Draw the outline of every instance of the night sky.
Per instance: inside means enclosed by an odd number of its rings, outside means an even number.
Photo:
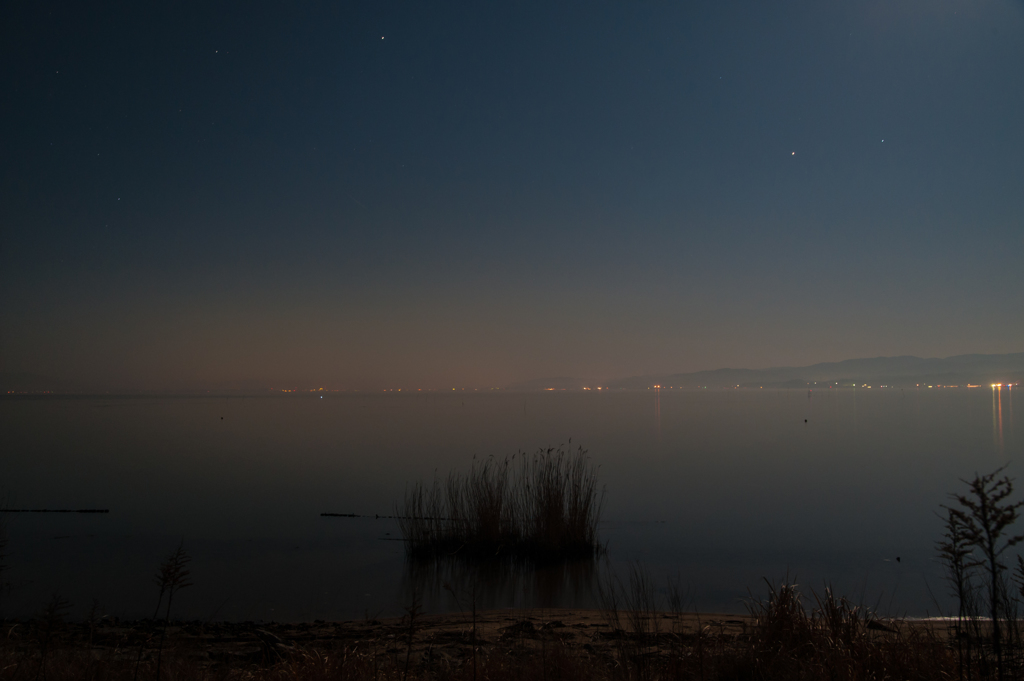
[[[602,378],[714,368],[795,365],[865,356],[1019,352],[1024,350],[1024,9],[1022,0],[869,0],[861,2],[588,2],[363,3],[5,3],[0,18],[0,371],[38,373],[91,385],[151,389],[252,384],[275,387],[319,385],[343,389],[486,387],[547,376]]]

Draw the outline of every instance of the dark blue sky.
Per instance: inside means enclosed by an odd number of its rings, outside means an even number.
[[[347,388],[485,386],[544,376],[608,377],[732,366],[760,367],[902,353],[927,356],[1024,350],[1024,3],[1019,0],[817,2],[309,3],[279,5],[187,3],[9,3],[0,13],[0,371],[25,371],[123,387],[171,387],[250,380],[276,385],[318,383]]]

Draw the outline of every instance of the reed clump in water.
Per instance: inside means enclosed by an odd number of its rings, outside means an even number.
[[[560,447],[541,450],[532,456],[519,453],[501,460],[492,457],[476,465],[466,474],[453,471],[444,479],[435,478],[431,484],[415,483],[406,493],[396,513],[409,556],[415,558],[451,556],[479,559],[499,558],[545,560],[593,557],[599,549],[597,529],[603,497],[598,488],[597,470],[582,447],[573,450]]]

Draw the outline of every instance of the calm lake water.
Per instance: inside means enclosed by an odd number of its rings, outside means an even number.
[[[191,619],[264,620],[343,619],[400,614],[415,585],[432,611],[463,608],[475,582],[481,607],[595,605],[593,583],[639,562],[663,585],[672,578],[686,591],[691,606],[707,611],[743,611],[743,598],[765,593],[764,578],[778,582],[788,575],[809,589],[825,585],[886,614],[932,615],[950,602],[932,549],[942,530],[935,513],[963,478],[1020,459],[1024,449],[1009,390],[943,390],[685,391],[586,393],[444,393],[254,397],[126,398],[11,398],[0,400],[0,490],[9,508],[110,508],[106,515],[7,514],[9,588],[0,593],[0,616],[32,616],[55,591],[71,600],[77,617],[96,612],[121,617],[152,616],[158,594],[152,580],[161,559],[182,541],[190,554],[193,584],[176,598],[175,614]],[[595,567],[493,577],[446,566],[410,575],[394,520],[320,517],[320,512],[390,514],[407,483],[473,464],[473,457],[500,456],[569,442],[589,449],[606,489],[601,538],[608,543],[607,556]],[[457,600],[440,585],[446,580],[461,597]],[[1008,473],[1024,475],[1017,462]]]

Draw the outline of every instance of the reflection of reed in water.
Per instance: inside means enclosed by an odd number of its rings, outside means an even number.
[[[583,449],[565,450],[561,448],[542,450],[531,456],[519,453],[503,460],[491,457],[481,464],[475,464],[467,474],[452,472],[443,481],[435,478],[431,485],[416,483],[406,493],[396,512],[409,558],[416,560],[452,557],[473,561],[498,562],[526,560],[546,562],[594,557],[599,549],[597,531],[602,499],[598,492],[596,469]]]
[[[596,469],[581,446],[569,451],[560,447],[541,450],[531,456],[520,452],[501,461],[492,457],[474,466],[467,474],[452,472],[443,480],[435,479],[430,486],[419,482],[410,488],[396,511],[408,558],[402,588],[405,602],[420,601],[427,611],[481,609],[504,607],[560,607],[593,605],[597,557],[601,549],[597,534],[602,497],[598,490]]]
[[[427,612],[477,609],[519,608],[594,607],[598,604],[598,561],[592,558],[546,562],[522,561],[468,561],[450,557],[428,560],[407,560],[401,587],[402,603],[418,598]]]

